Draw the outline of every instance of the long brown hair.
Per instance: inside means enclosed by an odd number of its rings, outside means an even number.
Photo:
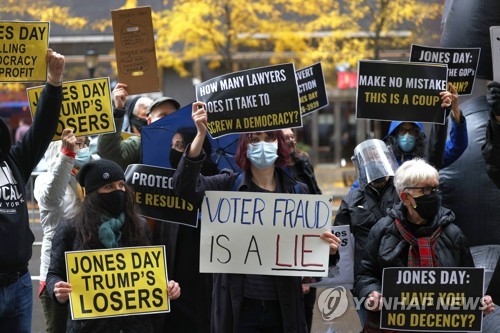
[[[104,248],[99,239],[98,234],[99,227],[101,223],[101,216],[105,215],[105,209],[100,198],[98,191],[94,191],[84,197],[81,209],[74,219],[74,224],[76,231],[76,240],[82,250]],[[150,244],[147,232],[147,225],[140,216],[137,208],[134,202],[134,190],[126,184],[125,222],[122,228],[122,241],[125,246],[144,246]]]

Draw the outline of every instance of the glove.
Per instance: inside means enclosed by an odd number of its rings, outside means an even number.
[[[488,92],[486,98],[487,96],[487,101],[488,103],[491,107],[492,111],[496,116],[500,116],[500,83],[498,82],[493,81],[487,84]]]

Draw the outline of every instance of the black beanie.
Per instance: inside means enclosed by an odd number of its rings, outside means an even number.
[[[76,177],[78,182],[85,190],[86,194],[88,194],[107,184],[120,180],[125,180],[124,172],[118,164],[110,160],[100,159],[101,160],[92,161],[85,164],[79,171]]]

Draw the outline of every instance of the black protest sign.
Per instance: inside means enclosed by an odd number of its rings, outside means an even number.
[[[46,58],[49,41],[49,22],[32,22],[10,21],[0,21],[0,40],[2,41],[0,45],[0,82],[45,82],[47,73],[47,65]]]
[[[410,62],[435,63],[448,64],[448,82],[452,83],[456,89],[459,95],[466,95],[471,94],[479,61],[480,52],[480,48],[442,48],[422,46],[413,44],[411,48]]]
[[[380,327],[384,329],[396,330],[444,332],[480,332],[482,328],[482,316],[481,303],[483,292],[484,269],[480,268],[385,268],[383,272],[382,290],[383,300]]]
[[[135,192],[135,201],[140,208],[142,216],[165,222],[179,223],[193,227],[197,227],[199,208],[192,203],[177,196],[174,192],[172,184],[172,177],[175,172],[175,169],[157,167],[148,165],[137,164],[133,164],[128,166],[125,172],[125,176],[127,184],[133,187]]]
[[[308,115],[328,105],[329,103],[327,95],[324,77],[321,64],[320,62],[296,71],[296,78],[299,91],[302,115],[303,116]]]
[[[429,64],[363,60],[358,62],[358,82],[356,108],[356,118],[392,121],[402,121],[425,122],[444,124],[445,110],[441,108],[441,101],[439,93],[446,90],[447,82],[447,67],[443,64]]]
[[[85,80],[73,81],[64,82],[62,86],[63,98],[60,113],[59,123],[53,140],[60,139],[62,132],[65,128],[71,129],[76,136],[85,136],[115,132],[115,125],[113,116],[109,78],[97,78]],[[28,99],[32,116],[34,116],[36,112],[38,100],[44,86],[39,86],[27,89]]]
[[[294,65],[289,63],[246,70],[217,77],[196,85],[196,96],[198,101],[205,102],[208,115],[208,122],[207,127],[211,137],[216,138],[231,133],[242,133],[273,130],[285,128],[302,127],[299,98]]]

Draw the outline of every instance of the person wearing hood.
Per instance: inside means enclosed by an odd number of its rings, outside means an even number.
[[[385,332],[380,327],[381,287],[383,269],[390,267],[474,267],[474,262],[465,237],[460,228],[453,223],[455,216],[453,212],[441,205],[441,197],[439,193],[439,174],[437,170],[422,159],[415,159],[405,162],[397,169],[394,179],[394,185],[401,202],[393,207],[389,212],[387,216],[380,220],[373,226],[365,243],[359,270],[355,280],[355,291],[358,297],[366,297],[364,305],[368,312],[368,319],[362,332]],[[494,311],[494,305],[490,296],[485,296],[483,300],[483,313],[487,314]]]
[[[48,48],[46,59],[48,71],[48,80],[38,100],[36,111],[32,125],[20,141],[12,145],[9,131],[7,125],[0,118],[0,259],[0,323],[0,332],[7,332],[30,333],[32,317],[32,283],[30,274],[28,270],[28,263],[32,255],[32,247],[34,240],[34,236],[29,226],[29,219],[26,192],[26,185],[33,170],[40,161],[54,136],[56,134],[63,97],[62,88],[62,79],[65,63],[65,57]]]
[[[145,220],[140,217],[138,209],[134,201],[134,192],[125,182],[125,174],[118,164],[112,161],[102,159],[95,161],[90,161],[82,166],[76,176],[79,185],[83,187],[85,194],[81,206],[73,219],[59,223],[53,236],[50,264],[47,275],[47,291],[53,301],[62,304],[67,304],[73,286],[67,282],[66,260],[65,255],[66,251],[105,249],[125,247],[138,247],[151,245],[149,234],[149,228]],[[128,315],[124,316],[86,320],[73,320],[67,317],[67,332],[142,332],[153,332],[152,322],[154,315]],[[179,284],[171,279],[165,289],[171,299],[177,299],[181,293]]]
[[[135,96],[127,99],[124,109],[125,109],[124,122],[122,127],[122,131],[133,133],[139,135],[142,128],[147,125],[147,110],[149,106],[154,101],[150,98],[145,96]]]
[[[128,94],[127,89],[127,85],[123,83],[118,83],[112,91],[113,99],[115,125],[117,129],[115,133],[101,134],[98,138],[98,146],[97,151],[98,155],[104,159],[112,160],[125,170],[129,164],[138,164],[142,163],[142,145],[140,136],[132,136],[124,140],[121,135],[121,130],[123,126]],[[159,97],[152,102],[148,107],[146,113],[146,123],[148,125],[159,119],[176,111],[180,108],[180,103],[170,97]],[[138,114],[137,119],[131,115],[131,124],[135,124],[140,126],[144,126],[144,122]],[[135,107],[131,100],[129,109]]]
[[[46,331],[51,333],[66,332],[66,322],[68,314],[68,307],[62,307],[55,303],[47,293],[46,284],[46,278],[49,265],[53,237],[56,227],[61,221],[73,218],[80,209],[83,192],[75,177],[76,173],[83,165],[91,160],[90,150],[88,146],[89,142],[87,136],[76,137],[70,129],[64,129],[60,141],[51,142],[45,155],[48,167],[48,171],[40,175],[36,179],[34,187],[34,194],[39,206],[43,235],[40,262],[40,284],[39,297],[43,307],[46,324]]]
[[[440,93],[442,102],[441,107],[447,109],[451,107],[451,127],[449,137],[441,144],[436,141],[440,140],[431,133],[429,140],[426,136],[423,124],[419,122],[413,122],[391,121],[388,133],[383,139],[386,144],[393,152],[399,165],[414,158],[423,158],[439,169],[444,168],[450,165],[460,157],[468,146],[468,138],[466,121],[459,107],[457,90],[450,82],[449,84],[450,91],[444,91]],[[442,155],[442,161],[434,160],[434,156],[429,156],[429,147],[436,151],[441,151],[439,146],[443,146],[444,151]],[[351,189],[359,187],[357,179],[352,186]],[[436,153],[436,159],[440,159],[441,154]]]

